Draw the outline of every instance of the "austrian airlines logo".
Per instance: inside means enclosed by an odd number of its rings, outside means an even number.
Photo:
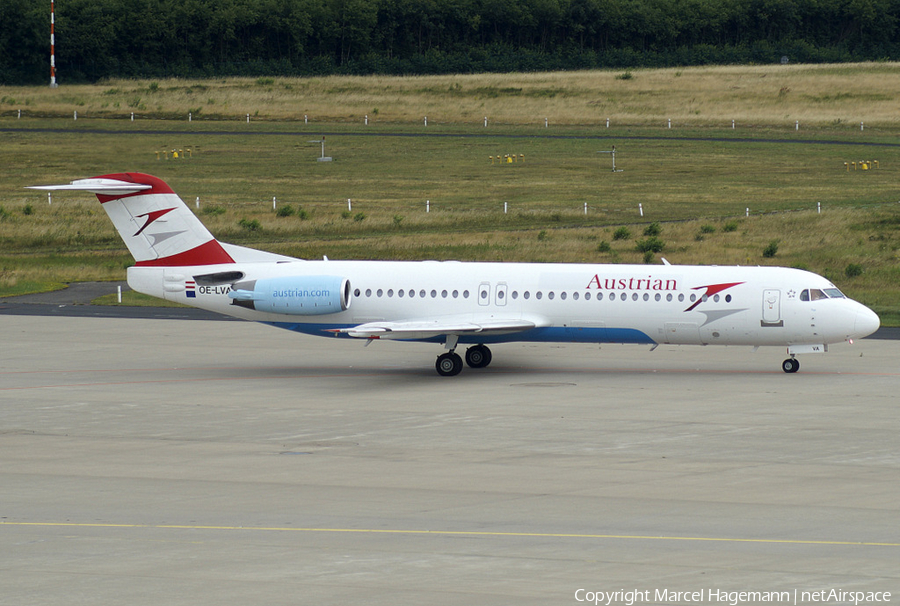
[[[146,217],[146,220],[142,227],[133,235],[136,236],[140,235],[149,225],[168,213],[176,209],[174,208],[167,209],[154,211],[137,216],[137,218],[142,218]]]
[[[685,312],[691,311],[697,307],[702,302],[712,296],[725,290],[738,285],[743,284],[743,282],[738,282],[734,283],[726,283],[702,286],[695,287],[691,290],[707,289],[690,307],[685,310]]]

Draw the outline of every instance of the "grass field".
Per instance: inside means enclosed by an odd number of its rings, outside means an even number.
[[[47,196],[22,187],[124,171],[148,172],[164,178],[190,204],[219,239],[303,257],[602,262],[658,262],[661,255],[673,263],[770,264],[804,267],[827,276],[850,295],[876,308],[886,323],[900,323],[897,251],[900,247],[898,70],[898,65],[761,67],[636,71],[629,80],[614,72],[391,79],[366,78],[192,82],[125,82],[67,89],[0,88],[0,163],[0,296],[49,288],[71,280],[121,279],[131,260],[93,195],[58,193],[49,206]],[[114,99],[145,89],[153,96],[156,119],[112,120]],[[195,121],[160,119],[200,92],[221,112],[214,121],[205,103]],[[660,222],[663,251],[647,255],[637,249],[647,225]],[[366,126],[358,114],[336,110],[351,101],[359,107],[379,107]],[[58,104],[62,92],[79,104],[79,119],[62,118],[72,107]],[[158,151],[189,148],[189,159],[158,159]],[[313,106],[331,121],[303,123],[302,113]],[[607,85],[602,107],[612,119],[609,129],[592,103]],[[846,170],[860,160],[879,161],[877,170]],[[317,162],[323,133],[332,163]],[[616,145],[618,173],[612,173],[609,150]],[[734,131],[725,115],[747,116]],[[28,105],[20,120],[10,98]],[[507,153],[518,156],[515,164],[497,161]],[[564,115],[546,126],[541,115]],[[481,120],[489,108],[492,118],[487,129]],[[673,128],[660,119],[671,111]],[[776,241],[775,256],[762,255]],[[417,115],[429,112],[428,127]],[[254,113],[250,124],[239,113]]]

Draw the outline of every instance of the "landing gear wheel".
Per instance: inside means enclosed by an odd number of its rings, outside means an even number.
[[[450,352],[438,356],[435,366],[438,373],[442,376],[455,376],[461,372],[463,365],[462,358],[456,353]]]
[[[782,364],[782,368],[785,373],[795,373],[799,370],[800,364],[798,360],[794,358],[789,358],[784,360]]]
[[[492,355],[490,349],[483,345],[476,345],[468,349],[465,354],[466,363],[472,368],[483,368],[489,365],[492,359]]]

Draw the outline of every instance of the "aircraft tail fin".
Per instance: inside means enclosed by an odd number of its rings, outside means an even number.
[[[95,193],[136,262],[136,266],[184,266],[234,263],[233,258],[171,188],[161,179],[142,173],[116,173],[88,179],[76,180],[67,185],[33,186],[29,188],[49,191],[75,190]]]

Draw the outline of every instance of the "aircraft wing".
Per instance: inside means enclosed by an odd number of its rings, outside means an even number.
[[[333,330],[356,338],[409,340],[419,340],[452,335],[460,336],[477,334],[488,335],[500,335],[526,331],[544,325],[542,322],[519,318],[473,317],[466,319],[437,319],[431,320],[423,319],[404,321],[375,321],[344,329]]]

